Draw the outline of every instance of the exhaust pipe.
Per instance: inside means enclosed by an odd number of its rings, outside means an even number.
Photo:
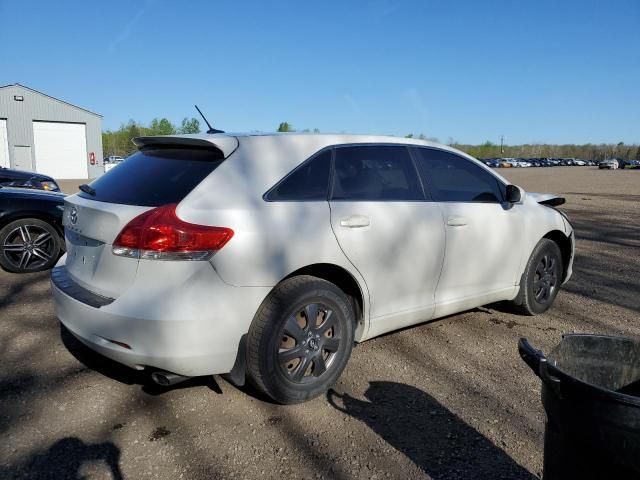
[[[187,380],[192,377],[183,376],[173,373],[162,371],[156,371],[151,374],[151,377],[154,383],[163,386],[169,386],[177,384]]]

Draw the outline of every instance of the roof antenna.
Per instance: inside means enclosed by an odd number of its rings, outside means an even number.
[[[209,128],[206,133],[208,134],[225,133],[224,131],[216,129],[213,128],[204,115],[198,107],[197,105],[194,105],[199,114],[200,114],[205,122]]]

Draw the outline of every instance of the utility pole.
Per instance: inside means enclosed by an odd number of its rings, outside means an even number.
[[[501,138],[501,154],[504,154],[504,135],[501,135],[500,140]]]

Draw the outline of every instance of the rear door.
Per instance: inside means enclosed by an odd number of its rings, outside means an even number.
[[[96,194],[82,192],[66,198],[63,219],[67,249],[66,268],[70,276],[78,283],[91,291],[108,297],[117,298],[135,278],[138,265],[137,259],[113,255],[112,244],[125,225],[134,218],[147,210],[167,204],[177,204],[223,161],[222,152],[212,145],[208,148],[173,147],[146,147],[129,157],[121,164],[90,184]]]
[[[369,335],[374,335],[422,320],[428,319],[433,313],[434,295],[443,260],[444,246],[444,230],[441,213],[436,204],[426,201],[415,167],[407,147],[399,145],[336,146],[335,152],[333,182],[330,202],[332,227],[341,248],[366,281],[370,294],[370,311],[371,323]]]
[[[514,288],[519,276],[518,270],[523,254],[523,218],[518,205],[510,205],[503,202],[505,185],[489,171],[472,161],[454,153],[438,149],[417,147],[413,150],[425,183],[431,197],[442,210],[446,229],[446,254],[436,294],[436,315],[441,316],[478,304],[478,300]]]

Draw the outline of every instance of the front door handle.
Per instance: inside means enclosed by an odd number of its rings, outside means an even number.
[[[449,217],[447,221],[447,225],[456,227],[459,226],[464,226],[468,224],[468,220],[464,217]]]
[[[340,221],[340,226],[347,228],[359,228],[366,227],[370,225],[370,220],[368,217],[361,215],[351,215],[350,217],[344,218]]]

